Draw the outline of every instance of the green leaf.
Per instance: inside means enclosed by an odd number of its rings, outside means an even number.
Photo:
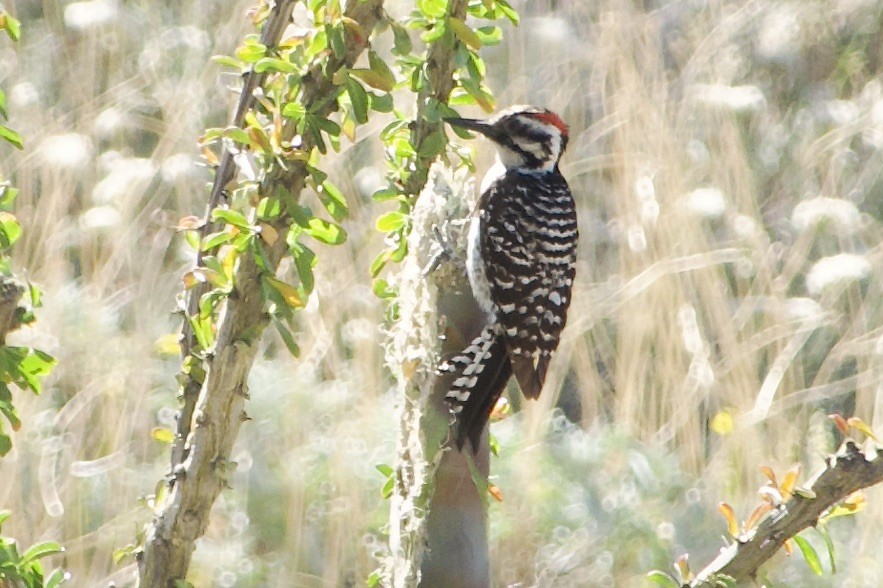
[[[300,357],[300,349],[294,339],[293,335],[289,329],[282,321],[277,319],[273,321],[276,329],[290,353],[295,358]]]
[[[212,211],[212,220],[217,221],[222,220],[227,223],[244,229],[250,230],[254,227],[242,213],[229,209],[217,208]]]
[[[201,247],[202,252],[208,252],[219,246],[232,240],[236,236],[232,233],[227,231],[222,231],[207,235],[203,240]]]
[[[481,27],[475,30],[475,33],[481,41],[484,46],[492,46],[497,45],[502,41],[503,33],[501,28],[496,26],[487,26]]]
[[[20,21],[15,18],[4,10],[0,10],[0,28],[6,31],[12,41],[17,42],[20,40]]]
[[[477,50],[482,47],[482,42],[480,37],[462,20],[457,18],[451,17],[448,21],[448,25],[458,39],[472,49]]]
[[[236,56],[245,63],[255,63],[265,56],[267,51],[267,47],[253,39],[246,39],[246,42],[236,50]]]
[[[655,570],[648,573],[645,578],[652,583],[670,588],[680,588],[679,583],[670,575],[660,571]]]
[[[314,275],[313,271],[318,261],[314,252],[303,244],[297,242],[296,247],[292,249],[296,270],[301,283],[301,287],[308,296],[314,289]]]
[[[394,35],[394,43],[392,51],[394,54],[402,56],[409,55],[412,50],[412,43],[409,35],[406,29],[397,23],[391,23],[391,27]]]
[[[496,0],[496,5],[503,13],[506,18],[509,19],[512,24],[518,26],[520,18],[516,10],[512,8],[508,2],[504,0]]]
[[[304,308],[305,302],[298,289],[290,284],[269,276],[265,276],[264,281],[267,285],[274,289],[282,298],[287,305],[292,308]]]
[[[17,241],[21,234],[22,228],[16,217],[8,212],[0,212],[0,247],[6,248],[11,246]]]
[[[815,575],[820,576],[824,573],[818,556],[815,550],[809,542],[804,538],[798,535],[793,537],[793,539],[798,546],[805,560]]]
[[[305,229],[305,232],[320,242],[330,245],[339,245],[346,241],[347,235],[344,229],[337,224],[314,217],[308,221],[308,225]]]
[[[369,101],[369,106],[371,110],[382,113],[388,113],[393,111],[393,100],[391,94],[383,94],[379,95],[372,92],[367,93]]]
[[[44,588],[56,588],[62,584],[67,578],[66,573],[60,569],[55,569],[49,577],[45,582]]]
[[[221,55],[216,55],[211,57],[212,61],[219,64],[219,65],[231,67],[237,69],[242,69],[243,65],[244,65],[242,61],[235,58],[231,56]]]
[[[375,279],[389,261],[394,251],[387,249],[378,254],[372,262],[369,269],[370,276]]]
[[[238,143],[245,145],[250,145],[252,141],[247,132],[244,130],[234,126],[229,126],[223,130],[223,136]]]
[[[386,92],[390,92],[393,88],[393,84],[379,74],[375,71],[368,69],[351,69],[349,73],[360,80],[367,85],[373,88]]]
[[[424,15],[433,18],[441,18],[445,16],[447,8],[447,0],[417,0],[417,9]]]
[[[137,549],[136,545],[130,544],[123,547],[117,549],[113,551],[112,555],[112,559],[114,564],[118,564],[126,558],[133,557]]]
[[[51,370],[56,364],[57,360],[50,355],[40,350],[30,350],[30,353],[23,358],[19,365],[21,375],[26,379],[29,388],[34,392],[40,394],[41,388],[38,378],[42,378],[49,374]]]
[[[289,102],[284,105],[282,109],[282,115],[289,118],[293,118],[297,120],[301,119],[305,116],[306,112],[305,107],[298,102]]]
[[[377,202],[382,202],[390,200],[399,198],[401,196],[401,192],[394,188],[381,188],[372,194],[372,199]]]
[[[375,296],[380,299],[387,299],[394,298],[397,294],[396,289],[392,288],[386,280],[381,278],[374,279],[372,286],[372,290]]]
[[[817,531],[824,539],[826,546],[832,573],[833,574],[837,573],[835,558],[835,552],[834,545],[829,532],[827,526],[824,522],[820,521],[815,527]]]
[[[374,466],[385,478],[389,478],[393,475],[395,471],[393,467],[387,464],[378,464]]]
[[[328,39],[328,43],[331,48],[334,55],[337,59],[343,59],[346,53],[346,47],[343,28],[325,24],[325,32]]]
[[[11,438],[7,435],[1,432],[0,433],[0,458],[6,455],[11,451],[12,445]]]
[[[446,136],[440,127],[439,129],[428,135],[422,142],[417,153],[418,157],[428,158],[432,158],[443,152],[447,141]]]
[[[288,73],[298,73],[298,68],[292,63],[285,60],[273,57],[262,57],[254,66],[254,71],[258,73],[263,73],[269,71]]]
[[[257,211],[258,220],[271,220],[277,218],[281,213],[281,203],[278,197],[273,196],[269,196],[261,199],[258,204]]]
[[[0,138],[5,140],[16,148],[20,150],[24,148],[23,140],[20,134],[15,131],[4,125],[0,125]]]
[[[381,490],[381,494],[384,499],[387,499],[391,497],[394,489],[395,482],[395,478],[390,477],[383,486]]]
[[[430,28],[425,31],[421,34],[421,40],[425,43],[430,44],[438,42],[445,34],[449,29],[444,21],[438,21]]]
[[[21,557],[21,565],[24,566],[41,558],[60,553],[64,551],[63,547],[59,543],[52,541],[38,543],[30,547]]]
[[[369,68],[380,76],[388,86],[390,91],[396,82],[395,76],[394,74],[386,62],[371,49],[368,54],[369,60]]]
[[[365,124],[368,120],[368,99],[367,94],[363,86],[355,79],[349,78],[346,83],[346,90],[349,96],[353,106],[353,111],[354,119],[360,124]]]
[[[375,225],[377,230],[381,232],[388,233],[396,231],[405,226],[408,220],[407,214],[397,211],[391,211],[380,216],[376,221]]]
[[[345,197],[336,186],[327,180],[324,180],[316,191],[325,209],[335,220],[340,221],[347,217],[349,212]]]

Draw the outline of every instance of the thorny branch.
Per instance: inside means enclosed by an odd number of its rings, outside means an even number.
[[[198,380],[191,378],[182,387],[182,406],[178,416],[176,436],[171,453],[171,465],[173,469],[185,459],[185,444],[190,431],[193,413],[201,386]],[[200,232],[200,241],[207,235],[217,230],[217,224],[211,221],[211,213],[220,203],[227,187],[234,178],[236,167],[233,150],[224,148],[215,175],[203,223]],[[269,47],[278,45],[285,28],[290,21],[294,5],[294,0],[279,0],[264,26],[260,38],[260,43]],[[231,121],[231,126],[242,127],[246,114],[253,106],[256,100],[254,92],[262,83],[267,74],[255,72],[253,68],[243,78],[243,83],[238,102]],[[187,316],[195,316],[199,311],[200,298],[211,288],[211,283],[203,282],[193,287],[189,292],[186,308]],[[192,327],[188,320],[184,320],[182,330],[181,354],[183,359],[194,353],[195,339]],[[194,265],[198,267],[202,265],[204,252],[198,248]]]
[[[713,585],[715,576],[732,578],[737,584],[754,579],[760,566],[774,555],[787,540],[809,527],[815,525],[823,513],[856,491],[883,482],[883,463],[876,448],[869,456],[863,453],[852,439],[847,439],[835,454],[829,457],[826,466],[818,472],[803,486],[806,491],[797,494],[766,515],[748,537],[726,548],[687,585],[692,588]]]
[[[205,375],[202,384],[192,384],[195,390],[187,399],[189,414],[182,413],[181,418],[187,420],[178,430],[187,432],[178,450],[181,461],[173,464],[168,488],[158,507],[158,514],[147,530],[143,549],[137,557],[141,587],[164,588],[185,578],[197,540],[206,530],[212,505],[223,488],[235,464],[229,460],[241,424],[247,417],[243,407],[248,396],[247,381],[263,332],[269,321],[260,287],[260,277],[263,272],[250,252],[244,252],[239,259],[234,278],[234,288],[218,321],[216,342],[212,352],[204,359]],[[359,33],[348,28],[345,37],[345,51],[340,58],[330,57],[323,67],[315,66],[301,80],[303,105],[318,116],[326,117],[338,107],[336,101],[326,99],[333,91],[332,77],[342,68],[351,67],[367,46],[368,37],[381,15],[382,0],[348,0],[343,16],[360,25]],[[260,188],[262,193],[269,193],[279,185],[297,198],[304,186],[307,172],[302,163],[268,173]],[[293,0],[279,0],[266,27],[275,29],[277,38],[289,21],[293,5]],[[275,271],[288,247],[283,238],[265,248],[267,271]],[[213,197],[227,186],[221,173],[232,173],[232,163],[228,163],[216,180]],[[283,214],[272,227],[283,234],[291,218]],[[308,151],[314,146],[304,137],[302,148]],[[295,134],[292,121],[282,133]],[[245,81],[249,98],[255,86]]]

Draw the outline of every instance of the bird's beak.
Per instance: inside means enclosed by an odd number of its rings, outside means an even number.
[[[445,122],[453,126],[473,131],[492,138],[493,134],[493,126],[487,122],[482,120],[452,117],[448,118],[443,118]]]

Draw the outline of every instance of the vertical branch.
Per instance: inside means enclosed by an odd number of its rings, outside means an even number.
[[[399,382],[398,420],[401,426],[398,444],[397,482],[391,500],[390,531],[391,560],[386,571],[388,584],[398,586],[486,586],[489,581],[484,503],[466,461],[473,456],[446,449],[450,418],[444,399],[449,383],[447,378],[435,378],[435,360],[439,354],[456,351],[463,342],[476,335],[482,324],[481,314],[469,291],[462,260],[445,263],[429,275],[425,273],[438,251],[437,230],[452,249],[463,252],[466,246],[468,225],[465,221],[471,211],[473,184],[434,167],[430,179],[412,211],[408,254],[397,277],[400,319],[395,326],[387,360]],[[475,459],[481,476],[487,478],[488,449],[485,441]],[[439,323],[444,316],[444,345],[440,343]]]
[[[459,252],[466,249],[467,218],[472,209],[472,184],[430,168],[435,156],[418,157],[402,191],[407,195],[420,194],[412,211],[407,255],[394,282],[399,292],[400,319],[394,328],[387,361],[399,381],[397,416],[401,427],[397,450],[396,481],[390,505],[390,559],[387,563],[384,581],[393,586],[487,586],[490,581],[483,486],[473,475],[465,454],[445,449],[450,417],[444,398],[450,381],[434,377],[435,357],[458,350],[462,343],[477,335],[483,321],[469,290],[462,264],[448,263],[427,277],[425,270],[438,252],[437,235],[440,230],[448,247]],[[416,119],[411,128],[410,141],[417,153],[438,127],[423,116],[433,102],[445,104],[455,84],[457,40],[449,43],[438,42],[430,46],[426,60],[427,82],[418,93]],[[486,438],[474,459],[478,478],[488,479],[488,448]],[[448,7],[449,18],[465,20],[468,3],[464,0],[453,0]],[[439,350],[439,317],[444,317],[444,349]]]
[[[207,527],[211,508],[235,465],[229,458],[241,424],[246,418],[244,404],[248,397],[247,378],[260,343],[260,338],[269,321],[261,288],[261,276],[274,273],[287,250],[286,239],[277,238],[263,247],[263,257],[258,260],[253,249],[246,249],[240,256],[234,273],[233,288],[217,322],[217,337],[211,353],[204,355],[202,373],[190,414],[181,428],[188,433],[178,451],[181,461],[173,465],[168,487],[158,500],[157,516],[147,530],[142,551],[138,555],[140,586],[164,588],[186,577],[196,540],[203,535]],[[382,0],[349,0],[343,16],[359,26],[347,27],[344,38],[345,48],[340,57],[331,57],[312,66],[302,78],[301,104],[317,117],[326,117],[337,109],[333,76],[342,69],[351,67],[367,45],[369,35],[380,16]],[[268,170],[260,186],[260,194],[271,194],[281,188],[297,199],[306,183],[307,168],[301,161]],[[292,1],[281,1],[273,8],[279,13],[270,18],[277,36],[290,20]],[[273,230],[283,235],[292,221],[289,214],[283,214],[273,221]],[[213,198],[224,190],[226,183],[219,174],[213,190]],[[288,120],[282,134],[290,137],[295,134],[294,122]],[[303,150],[309,153],[314,145],[306,136],[303,140]],[[228,163],[223,172],[232,174],[232,163]],[[250,95],[256,86],[246,83]]]
[[[202,383],[195,378],[188,378],[181,388],[182,405],[177,418],[177,431],[171,454],[171,467],[173,471],[185,459],[185,443],[190,432],[192,417]],[[234,178],[236,167],[234,160],[234,152],[226,147],[221,155],[219,164],[215,171],[215,175],[202,227],[200,231],[200,241],[207,235],[216,230],[216,224],[211,221],[211,213],[221,202],[227,187]],[[195,316],[199,311],[200,300],[211,288],[210,283],[204,282],[197,285],[190,290],[186,301],[186,314],[182,329],[181,353],[183,361],[197,353],[197,347],[192,327],[186,317]],[[278,45],[285,27],[290,22],[295,0],[278,0],[262,30],[260,40],[261,44],[270,47]],[[246,113],[252,108],[255,102],[254,92],[264,80],[266,73],[259,73],[251,69],[245,76],[237,105],[230,124],[238,128],[243,126]],[[203,261],[204,253],[201,248],[197,250],[195,266],[200,267]]]

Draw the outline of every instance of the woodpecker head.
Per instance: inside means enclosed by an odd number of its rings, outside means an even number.
[[[568,127],[556,114],[544,108],[529,106],[516,106],[505,110],[488,120],[482,120],[458,118],[446,118],[445,121],[452,125],[480,133],[496,143],[501,163],[508,169],[515,168],[530,172],[547,172],[555,169],[568,141]]]

